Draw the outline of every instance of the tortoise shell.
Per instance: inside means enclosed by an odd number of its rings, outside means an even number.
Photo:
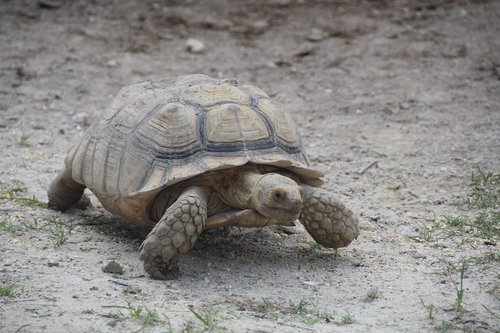
[[[109,110],[94,122],[82,138],[71,147],[64,161],[74,180],[86,186],[101,197],[113,198],[134,197],[148,198],[167,186],[209,171],[235,167],[250,163],[269,165],[287,169],[297,174],[306,182],[320,186],[323,173],[310,168],[295,124],[289,114],[260,89],[249,85],[241,85],[233,80],[218,80],[202,75],[190,75],[177,78],[142,82],[123,88],[113,102]]]

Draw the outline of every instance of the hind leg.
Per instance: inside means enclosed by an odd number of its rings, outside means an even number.
[[[304,193],[303,204],[299,219],[311,236],[320,244],[327,247],[336,248],[344,247],[350,244],[359,235],[358,220],[346,206],[335,199],[332,193],[326,190],[305,185],[301,185],[304,189]]]
[[[69,170],[65,167],[51,183],[47,192],[49,200],[48,205],[51,208],[59,210],[65,210],[69,209],[74,206],[79,202],[82,197],[85,187],[85,186],[78,183],[73,180]]]
[[[144,241],[140,247],[140,258],[144,263],[144,268],[153,278],[164,280],[175,279],[179,277],[180,273],[177,264],[181,257],[190,250],[198,238],[205,226],[207,218],[207,197],[203,189],[197,186],[193,186],[186,189],[172,205],[168,207],[163,215],[156,225]]]

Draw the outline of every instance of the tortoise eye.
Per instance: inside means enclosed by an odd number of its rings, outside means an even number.
[[[281,189],[277,189],[273,191],[273,196],[275,200],[279,200],[280,201],[284,199],[285,199],[286,195],[285,191]]]

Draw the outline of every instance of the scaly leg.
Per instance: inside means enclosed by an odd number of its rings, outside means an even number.
[[[71,174],[67,168],[64,168],[51,183],[47,192],[49,200],[48,205],[51,208],[62,210],[66,210],[71,208],[77,204],[82,197],[85,187],[85,186],[75,182],[72,178]]]
[[[350,244],[359,235],[358,220],[346,206],[335,199],[332,193],[326,190],[305,185],[301,185],[304,189],[304,195],[302,208],[299,219],[313,238],[320,244],[327,247],[336,248],[344,247]]]
[[[185,189],[179,197],[166,211],[140,247],[140,258],[144,263],[144,268],[153,278],[165,280],[178,278],[180,274],[177,264],[180,258],[191,249],[204,228],[207,218],[207,198],[205,193],[201,187],[194,186]]]

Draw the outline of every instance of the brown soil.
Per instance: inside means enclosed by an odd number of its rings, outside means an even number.
[[[480,210],[464,207],[463,202],[475,192],[470,180],[471,172],[500,173],[500,1],[347,1],[308,1],[296,0],[246,1],[3,1],[0,5],[0,281],[0,288],[13,290],[14,297],[0,296],[0,332],[166,332],[171,331],[296,332],[416,332],[431,331],[498,332],[500,311],[498,233],[484,235],[474,226],[454,227],[444,222],[447,217],[473,218]],[[121,87],[142,80],[200,72],[215,77],[234,78],[260,87],[285,106],[299,125],[312,165],[327,172],[327,186],[360,216],[361,236],[347,248],[337,252],[316,246],[307,234],[287,235],[275,228],[206,233],[182,261],[179,281],[154,281],[144,273],[137,251],[146,231],[132,228],[105,212],[93,196],[94,209],[58,213],[33,204],[47,201],[46,188],[61,167],[66,148],[104,110]],[[101,268],[113,259],[125,268],[123,275],[106,273]],[[202,53],[189,52],[185,43],[190,37],[204,42]],[[498,201],[487,208],[494,218],[489,228],[498,228]],[[460,311],[455,311],[456,297],[462,280],[464,293]],[[463,262],[468,263],[461,280],[460,269]]]

